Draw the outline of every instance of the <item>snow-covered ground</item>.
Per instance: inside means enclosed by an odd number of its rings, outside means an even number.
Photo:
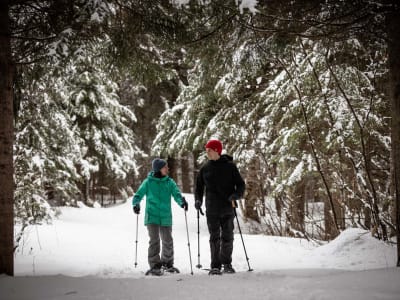
[[[238,274],[209,277],[206,272],[195,267],[198,262],[197,251],[197,223],[196,212],[193,208],[193,196],[188,194],[185,198],[191,203],[187,216],[189,230],[194,276],[190,275],[189,253],[184,212],[177,204],[173,204],[174,227],[173,231],[175,254],[175,266],[181,270],[181,274],[169,275],[158,278],[143,276],[147,268],[147,231],[143,223],[143,213],[139,217],[138,267],[134,268],[135,252],[136,215],[133,214],[130,202],[111,208],[62,208],[62,215],[50,225],[33,226],[29,228],[23,242],[15,257],[15,277],[0,277],[0,300],[23,299],[169,299],[175,298],[188,299],[356,299],[400,299],[400,272],[396,266],[396,248],[372,238],[369,233],[359,229],[347,229],[335,240],[322,246],[300,239],[255,235],[243,235],[253,271],[249,273],[240,236],[235,234],[233,264]],[[201,265],[209,267],[208,235],[205,216],[200,218]]]

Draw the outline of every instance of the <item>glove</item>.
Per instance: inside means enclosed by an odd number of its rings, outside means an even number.
[[[200,202],[202,201],[196,200],[195,203],[195,207],[197,210],[201,210],[202,203]]]
[[[232,194],[229,198],[229,200],[231,203],[233,208],[238,208],[238,206],[237,202],[238,198],[236,194]]]
[[[133,206],[133,210],[135,214],[139,214],[140,212],[140,206],[141,205],[137,204]]]
[[[184,197],[182,197],[182,202],[181,206],[186,212],[188,209],[188,204]]]
[[[234,208],[238,208],[237,201],[235,200],[230,201],[232,202],[232,207]]]

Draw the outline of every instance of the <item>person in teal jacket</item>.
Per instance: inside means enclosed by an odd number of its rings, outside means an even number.
[[[182,195],[177,185],[173,179],[168,176],[168,166],[166,161],[157,157],[152,162],[152,171],[142,183],[132,199],[133,210],[135,214],[140,214],[140,203],[144,196],[146,196],[146,205],[144,222],[148,230],[149,236],[148,261],[150,268],[145,275],[163,275],[163,270],[179,273],[178,269],[174,267],[174,257],[172,233],[172,224],[171,195],[177,204],[186,210],[188,209],[188,204]],[[160,257],[160,237],[162,242],[162,252]]]

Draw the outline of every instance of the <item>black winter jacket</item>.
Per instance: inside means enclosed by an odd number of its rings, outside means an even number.
[[[216,215],[220,216],[222,215],[233,214],[232,199],[239,199],[243,196],[245,188],[245,184],[236,166],[233,162],[233,158],[228,155],[222,155],[218,160],[214,161],[210,160],[201,168],[197,178],[196,184],[195,197],[196,201],[202,202],[204,191],[204,187],[206,192],[206,215]]]

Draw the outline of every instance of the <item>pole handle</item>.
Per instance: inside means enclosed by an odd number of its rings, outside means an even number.
[[[238,208],[237,207],[236,201],[235,200],[231,200],[231,204],[234,209]]]

